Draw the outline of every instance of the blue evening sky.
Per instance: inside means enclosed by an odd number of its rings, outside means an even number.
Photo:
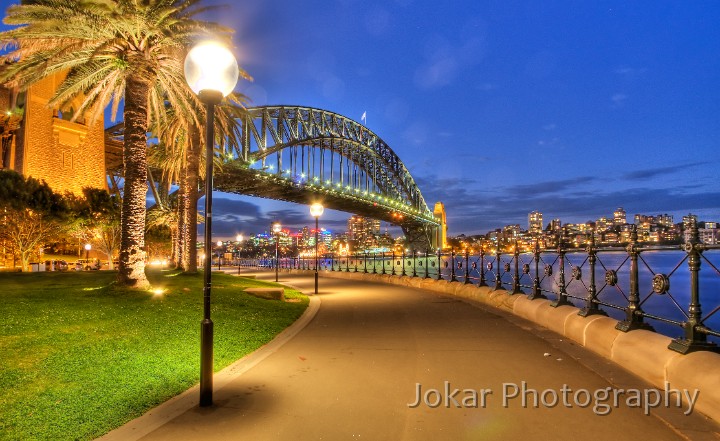
[[[720,193],[717,176],[720,133],[720,1],[603,1],[257,0],[237,1],[210,17],[236,29],[237,60],[256,80],[239,84],[238,89],[251,97],[253,105],[294,104],[331,110],[359,121],[367,111],[367,126],[385,140],[404,161],[429,204],[445,202],[450,234],[481,233],[514,222],[527,228],[527,214],[535,209],[544,213],[546,221],[559,217],[565,222],[581,222],[611,215],[614,209],[623,205],[629,215],[671,213],[677,223],[688,212],[699,214],[701,220],[720,220]],[[220,194],[215,194],[214,227],[220,237],[259,231],[277,217],[286,225],[301,227],[313,222],[305,206]],[[333,212],[322,220],[333,228],[341,231],[349,214]]]

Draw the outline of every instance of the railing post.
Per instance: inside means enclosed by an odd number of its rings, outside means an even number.
[[[540,240],[536,239],[535,244],[534,251],[533,249],[534,258],[535,276],[533,280],[533,289],[532,293],[527,297],[531,300],[539,298],[548,298],[541,292],[539,270],[540,254],[539,241]]]
[[[501,253],[500,238],[498,238],[498,242],[496,248],[496,261],[497,267],[495,271],[495,290],[500,290],[502,287],[502,283],[500,271],[501,267]]]
[[[442,280],[441,261],[441,251],[442,250],[438,249],[437,254],[437,263],[438,271],[437,280]]]
[[[456,261],[455,263],[455,258],[454,247],[451,251],[450,268],[451,266],[451,277],[450,281],[453,282],[457,282],[456,274],[455,269]]]
[[[350,269],[350,259],[351,255],[349,252],[346,257],[346,272],[348,273],[350,272],[349,267]]]
[[[334,253],[331,253],[330,256],[330,271],[333,272],[334,270]]]
[[[487,286],[485,275],[485,261],[484,263],[485,251],[484,249],[481,245],[480,252],[480,278],[478,286]]]
[[[417,265],[416,256],[416,251],[414,248],[412,251],[412,266],[413,270],[412,277],[417,277],[417,273],[416,269]]]
[[[373,269],[372,274],[377,274],[376,264],[376,260],[377,252],[373,252]]]
[[[630,282],[628,299],[629,303],[625,310],[626,314],[625,320],[616,324],[616,329],[626,332],[636,329],[642,329],[653,330],[652,326],[644,322],[643,312],[640,305],[639,286],[639,278],[638,257],[640,252],[637,243],[638,238],[637,233],[636,226],[632,225],[630,239],[630,243],[627,248],[631,263],[630,266]]]
[[[392,261],[391,264],[392,270],[391,275],[395,276],[396,275],[395,264],[395,254],[393,250],[391,256]]]
[[[426,249],[425,256],[425,277],[423,278],[430,278],[429,273],[429,266],[428,268],[429,260],[429,249]]]
[[[406,254],[405,250],[403,247],[402,256],[402,276],[406,276],[406,264],[405,266]]]
[[[384,275],[386,274],[385,265],[385,253],[383,250],[382,255],[382,260],[381,264],[382,266],[382,270],[381,274]]]
[[[358,271],[358,256],[359,256],[357,252],[355,253],[354,262],[354,272],[357,273]]]
[[[514,266],[513,285],[513,289],[512,294],[519,294],[523,293],[520,287],[519,261],[519,257],[520,253],[519,252],[517,240],[516,239],[514,246]]]
[[[466,249],[465,256],[465,277],[464,284],[471,284],[469,273],[469,249]]]
[[[705,350],[717,352],[720,348],[714,343],[707,340],[707,334],[702,331],[702,312],[700,300],[699,281],[699,274],[701,263],[701,255],[705,248],[699,239],[699,232],[695,219],[691,218],[690,223],[690,241],[685,244],[684,249],[688,254],[688,266],[690,274],[690,302],[688,312],[688,321],[684,322],[683,326],[684,332],[684,338],[678,338],[673,340],[667,348],[684,354],[699,350]]]
[[[367,251],[365,250],[363,255],[364,265],[363,264],[364,269],[363,273],[367,274],[368,273],[367,266]]]
[[[564,305],[568,305],[573,306],[573,304],[568,300],[566,288],[565,275],[565,258],[566,250],[563,245],[562,237],[561,235],[558,241],[559,265],[559,282],[558,280],[559,291],[557,299],[550,303],[550,306],[554,307],[558,307]]]
[[[595,275],[597,256],[597,250],[594,236],[591,232],[591,240],[587,248],[589,268],[590,272],[589,277],[588,295],[586,297],[586,304],[577,314],[584,317],[594,315],[603,315],[607,316],[607,313],[600,308],[597,302],[597,292]]]

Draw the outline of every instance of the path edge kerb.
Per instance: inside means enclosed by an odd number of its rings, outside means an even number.
[[[509,312],[568,338],[636,375],[661,390],[665,390],[667,384],[672,389],[700,390],[695,409],[720,424],[720,354],[704,351],[694,352],[684,355],[668,349],[671,338],[650,331],[638,330],[624,332],[614,329],[618,321],[608,317],[596,315],[584,317],[578,315],[579,308],[571,306],[552,307],[549,300],[541,299],[529,300],[526,295],[518,294],[514,295],[507,291],[456,282],[400,276],[346,272],[321,272],[322,277],[362,280],[413,287],[467,299]]]
[[[97,441],[134,441],[143,437],[192,408],[198,406],[199,394],[199,384],[198,384],[119,427],[98,438]],[[309,324],[319,310],[321,302],[318,296],[308,295],[309,299],[308,306],[299,318],[269,342],[253,352],[234,362],[220,371],[215,373],[213,377],[213,389],[217,391],[252,368],[279,349]],[[286,286],[299,290],[285,283]]]

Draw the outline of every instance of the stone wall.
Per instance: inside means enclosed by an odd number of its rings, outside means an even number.
[[[102,118],[90,124],[69,121],[59,118],[57,110],[47,106],[62,78],[61,74],[43,80],[30,87],[27,92],[23,130],[22,163],[16,168],[25,175],[46,181],[53,190],[61,193],[67,191],[82,195],[82,187],[107,188],[105,170],[104,137],[104,122]]]

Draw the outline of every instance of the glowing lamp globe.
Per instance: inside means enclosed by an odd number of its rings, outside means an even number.
[[[91,244],[87,243],[89,244],[85,244],[85,247],[84,247],[86,251],[89,251],[91,248]]]
[[[222,241],[217,241],[217,246],[220,247],[224,244],[223,243]]]
[[[323,214],[324,210],[324,208],[322,204],[318,203],[313,203],[310,207],[310,212],[313,217],[319,217]]]
[[[282,228],[280,223],[277,222],[273,224],[272,229],[274,233],[280,233]]]
[[[197,94],[218,92],[224,97],[232,92],[238,80],[239,70],[235,57],[229,49],[216,42],[209,41],[200,43],[192,48],[185,58],[184,67],[185,78],[190,88]]]

